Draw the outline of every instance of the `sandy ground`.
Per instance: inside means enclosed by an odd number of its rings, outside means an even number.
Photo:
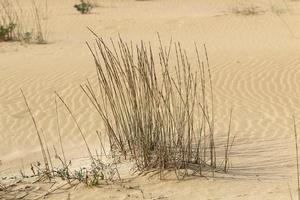
[[[48,199],[67,199],[69,192],[71,199],[144,199],[218,199],[290,199],[289,184],[292,195],[296,198],[296,171],[292,115],[300,121],[300,1],[281,0],[240,1],[230,0],[164,0],[142,1],[124,0],[100,1],[101,7],[95,8],[89,15],[81,15],[73,9],[74,0],[50,0],[49,4],[48,33],[49,45],[26,45],[15,42],[11,43],[0,43],[0,178],[16,172],[22,167],[41,159],[37,137],[20,92],[20,87],[24,90],[33,111],[46,136],[49,147],[58,143],[54,98],[54,90],[63,96],[78,119],[92,149],[100,147],[95,141],[95,130],[102,128],[99,120],[79,86],[88,78],[95,79],[95,69],[91,55],[86,46],[85,41],[93,42],[93,36],[85,27],[90,27],[102,37],[116,39],[119,34],[125,39],[137,42],[142,39],[157,45],[157,31],[166,44],[171,37],[176,41],[180,41],[190,54],[190,59],[195,61],[194,42],[201,44],[205,43],[208,49],[212,70],[216,101],[217,134],[224,134],[230,108],[234,109],[232,133],[237,136],[232,152],[232,168],[229,175],[219,175],[215,178],[206,178],[193,177],[180,182],[173,179],[163,181],[135,176],[128,180],[127,187],[118,185],[95,188],[78,187],[49,196]],[[86,156],[81,138],[72,120],[66,113],[62,115],[62,135],[68,159],[78,159]],[[234,15],[230,9],[240,5],[240,2],[258,6],[264,13],[252,16]],[[39,185],[40,190],[46,191],[48,186]],[[278,8],[283,12],[277,13]]]

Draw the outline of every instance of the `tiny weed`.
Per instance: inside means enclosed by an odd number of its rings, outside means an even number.
[[[13,39],[13,32],[16,26],[16,24],[11,22],[12,23],[10,23],[7,25],[0,25],[0,41],[8,41]]]
[[[84,0],[80,0],[81,3],[79,4],[75,4],[74,6],[78,12],[82,13],[80,14],[86,14],[91,12],[89,11],[91,11],[93,7],[92,4],[88,3],[90,2],[85,2]]]

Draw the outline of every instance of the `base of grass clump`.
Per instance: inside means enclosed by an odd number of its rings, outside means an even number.
[[[114,183],[121,183],[120,177],[115,177],[116,173],[115,169],[111,166],[104,164],[98,160],[96,160],[92,165],[84,167],[77,169],[71,170],[71,160],[67,166],[54,167],[52,171],[48,172],[43,167],[41,163],[32,164],[31,173],[26,173],[20,170],[20,175],[0,179],[0,199],[22,199],[26,197],[26,199],[44,199],[51,195],[54,195],[61,192],[67,192],[74,189],[80,185],[83,185],[89,187],[97,187],[101,186],[104,187],[110,185]]]

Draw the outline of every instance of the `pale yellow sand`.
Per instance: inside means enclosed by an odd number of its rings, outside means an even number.
[[[82,16],[72,8],[75,1],[67,0],[63,1],[51,0],[49,4],[49,18],[48,25],[50,45],[22,45],[18,43],[0,43],[0,161],[0,177],[17,171],[23,166],[28,167],[31,162],[41,159],[37,137],[20,92],[20,87],[24,90],[33,111],[46,136],[49,146],[58,144],[54,99],[53,91],[59,92],[65,99],[78,119],[92,149],[99,147],[94,130],[101,129],[101,122],[78,86],[88,78],[95,79],[95,70],[92,58],[86,46],[85,41],[93,42],[92,34],[86,29],[87,26],[106,39],[117,39],[119,32],[123,38],[137,42],[142,39],[157,45],[157,31],[167,44],[171,36],[175,41],[181,41],[191,56],[191,61],[195,61],[194,41],[200,45],[205,43],[208,49],[212,69],[216,100],[217,134],[224,136],[230,108],[234,109],[232,133],[237,136],[232,152],[232,169],[226,178],[192,178],[186,181],[179,182],[175,180],[163,181],[136,178],[129,183],[134,186],[139,186],[143,190],[146,199],[263,199],[290,199],[288,185],[290,185],[292,194],[296,196],[296,175],[292,115],[300,119],[300,2],[286,0],[240,1],[259,6],[265,13],[253,16],[242,16],[231,13],[230,9],[240,4],[236,0],[165,0],[143,1],[123,0],[101,1],[103,6],[93,10],[92,14]],[[70,191],[72,199],[142,199],[140,190],[120,189],[116,186],[89,189],[82,187]],[[73,122],[61,105],[62,138],[65,143],[67,159],[73,159],[87,156],[81,138]],[[280,15],[271,11],[271,5],[288,11]],[[67,198],[68,192],[48,197],[56,199]]]

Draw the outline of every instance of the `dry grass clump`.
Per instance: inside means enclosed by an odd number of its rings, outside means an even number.
[[[16,25],[18,21],[18,16],[13,7],[11,1],[5,0],[0,0],[0,41],[7,41],[11,40],[16,37],[17,37],[16,30]]]
[[[272,10],[270,11],[276,14],[276,15],[280,15],[285,14],[289,12],[289,9],[287,8],[283,8],[278,6],[272,5],[270,9]]]
[[[59,177],[71,185],[72,180],[89,185],[96,185],[121,179],[116,165],[120,155],[127,159],[133,160],[138,171],[143,172],[153,169],[162,175],[165,170],[174,170],[178,178],[183,178],[191,172],[203,175],[203,171],[221,171],[228,172],[230,165],[230,152],[234,139],[231,135],[232,110],[231,111],[228,124],[228,130],[223,130],[227,137],[223,144],[215,144],[215,116],[213,86],[212,78],[208,55],[205,45],[203,47],[203,61],[196,45],[195,44],[196,66],[193,66],[189,60],[186,52],[179,43],[170,42],[168,46],[163,46],[159,36],[159,45],[157,57],[155,55],[151,45],[143,41],[134,47],[132,43],[128,44],[120,38],[116,46],[112,40],[110,46],[95,34],[96,38],[95,49],[88,45],[96,64],[98,83],[96,88],[88,80],[81,88],[95,108],[105,126],[103,133],[107,134],[110,144],[110,162],[104,163],[96,151],[97,156],[93,155],[82,130],[76,118],[62,96],[55,92],[56,97],[55,104],[59,144],[61,156],[54,146],[55,158],[61,163],[57,168],[54,164],[45,135],[39,125],[22,90],[21,91],[24,101],[33,123],[40,146],[43,162],[31,166],[32,175],[44,180],[51,180]],[[71,162],[67,160],[64,151],[60,128],[59,102],[73,121],[81,136],[90,159],[90,166],[74,170],[70,168]],[[108,156],[102,142],[101,133],[96,131],[103,151],[106,157]],[[217,151],[224,148],[223,152]]]
[[[247,16],[256,15],[264,13],[264,11],[257,6],[250,4],[241,4],[231,8],[230,11],[235,14],[238,15],[243,15]]]
[[[32,0],[30,8],[24,8],[21,1],[17,0],[0,0],[0,41],[22,41],[28,43],[36,43],[43,44],[47,42],[47,36],[46,38],[47,30],[47,21],[46,17],[47,13],[47,9],[42,7],[47,6],[47,0],[45,0],[46,4],[33,0]]]
[[[208,169],[215,171],[222,163],[216,153],[215,138],[215,121],[213,88],[209,63],[206,47],[204,46],[205,58],[202,62],[196,45],[197,66],[192,66],[186,53],[182,48],[180,43],[170,42],[169,46],[163,47],[161,40],[158,52],[159,62],[156,62],[151,43],[147,44],[143,41],[138,45],[134,46],[125,42],[120,38],[116,47],[113,41],[110,49],[101,37],[97,36],[95,48],[88,45],[96,63],[98,79],[98,88],[94,88],[89,81],[81,87],[99,114],[105,125],[112,149],[119,152],[126,158],[134,159],[138,171],[157,169],[160,173],[171,168],[177,172],[183,172],[183,177],[188,174],[188,170],[201,174],[203,169]],[[225,151],[225,160],[224,171],[228,171],[229,165],[229,155],[232,144],[229,127]]]
[[[94,6],[88,1],[82,0],[80,0],[80,3],[79,4],[75,4],[74,7],[75,9],[76,7],[76,10],[82,14],[86,14],[90,13]]]

